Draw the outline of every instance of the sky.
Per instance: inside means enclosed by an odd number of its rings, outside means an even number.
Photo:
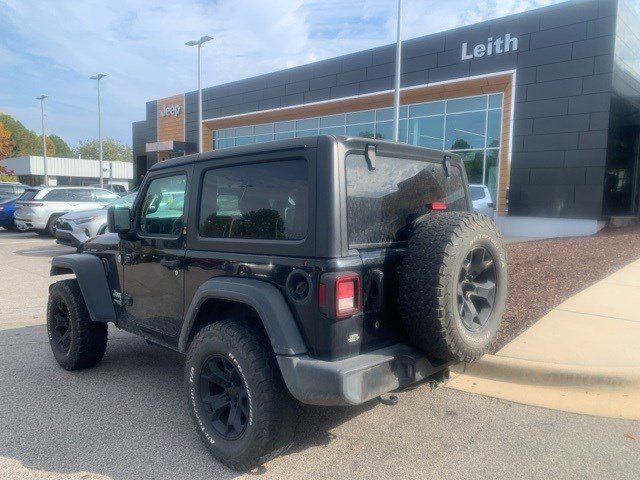
[[[132,0],[89,1],[71,0],[0,0],[0,111],[10,114],[31,129],[40,132],[40,106],[35,97],[43,93],[49,96],[45,103],[46,132],[60,135],[73,147],[81,140],[97,138],[97,83],[88,77],[100,72],[108,76],[101,81],[103,136],[131,144],[131,123],[145,118],[145,101],[197,89],[196,48],[184,46],[186,41],[208,34],[215,39],[202,48],[202,86],[216,85],[394,42],[396,33],[396,2],[392,0],[174,0],[170,1]],[[403,38],[412,38],[560,2],[556,0],[404,0]]]

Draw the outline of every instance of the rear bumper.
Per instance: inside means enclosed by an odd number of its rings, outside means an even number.
[[[420,381],[448,367],[449,363],[429,358],[423,353],[405,344],[396,344],[375,351],[338,361],[325,361],[311,358],[307,355],[293,356],[278,356],[277,359],[285,382],[292,395],[302,403],[317,405],[357,405],[399,388],[403,388]]]

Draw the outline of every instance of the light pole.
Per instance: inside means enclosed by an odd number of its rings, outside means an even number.
[[[396,61],[395,81],[394,104],[394,111],[393,138],[396,143],[399,139],[399,121],[400,101],[401,79],[401,42],[402,34],[401,36],[402,28],[402,0],[398,0],[397,25]]]
[[[49,182],[47,164],[46,139],[45,133],[44,112],[44,100],[49,96],[43,94],[35,99],[40,100],[41,106],[41,122],[43,142],[43,159],[44,181],[44,185],[47,186]]]
[[[89,78],[93,80],[97,80],[98,106],[98,130],[99,152],[99,170],[100,186],[103,187],[103,148],[101,130],[101,107],[100,84],[100,80],[107,75],[100,73]]]
[[[188,41],[185,45],[190,46],[198,46],[198,65],[197,69],[198,83],[198,152],[202,153],[203,150],[202,145],[202,100],[201,77],[201,49],[202,45],[208,41],[213,40],[213,38],[205,35],[206,36],[201,36],[199,40]]]

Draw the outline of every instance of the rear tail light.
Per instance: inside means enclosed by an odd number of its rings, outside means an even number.
[[[429,204],[429,209],[432,211],[443,211],[447,209],[447,204],[444,202],[431,202],[433,203]]]
[[[358,274],[351,272],[343,272],[341,273],[332,273],[324,274],[321,278],[318,290],[318,303],[321,310],[326,316],[337,318],[345,318],[360,312],[361,308],[361,280]]]

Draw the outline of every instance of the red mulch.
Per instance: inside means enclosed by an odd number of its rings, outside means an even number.
[[[544,315],[567,298],[609,275],[623,266],[640,257],[640,224],[628,227],[612,229],[608,227],[594,236],[553,239],[507,244],[509,275],[509,298],[503,320],[493,352],[499,349],[532,325]]]

